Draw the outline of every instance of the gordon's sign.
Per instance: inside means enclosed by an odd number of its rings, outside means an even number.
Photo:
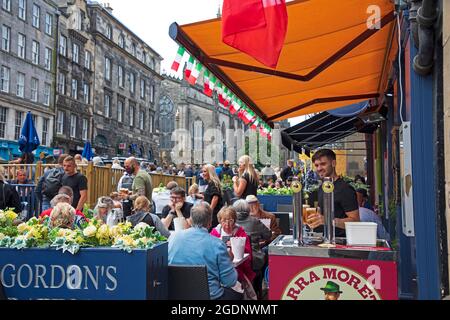
[[[282,300],[318,300],[322,299],[329,300],[381,300],[380,296],[373,284],[369,282],[367,278],[351,269],[336,265],[320,265],[308,268],[295,276],[286,287],[282,296]]]
[[[0,279],[4,288],[13,288],[17,286],[22,289],[60,289],[62,288],[70,290],[96,290],[115,291],[118,285],[117,272],[117,267],[113,266],[84,266],[72,265],[64,267],[60,265],[44,265],[40,264],[36,265],[28,264],[16,265],[11,262],[0,267]]]
[[[28,300],[51,299],[110,300],[124,300],[167,299],[167,243],[163,243],[149,250],[136,250],[131,253],[111,248],[102,248],[82,249],[75,255],[51,249],[28,249],[22,250],[0,248],[0,280],[8,299]]]

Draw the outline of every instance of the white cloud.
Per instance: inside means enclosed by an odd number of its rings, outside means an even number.
[[[180,25],[209,19],[216,18],[219,6],[222,7],[222,0],[167,0],[163,1],[149,0],[108,0],[103,2],[110,4],[113,9],[113,15],[157,52],[165,59],[162,65],[161,70],[169,71],[178,47],[176,43],[168,35],[170,23],[176,22]]]

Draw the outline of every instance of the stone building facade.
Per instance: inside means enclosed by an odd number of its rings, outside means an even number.
[[[160,156],[163,161],[168,163],[173,162],[178,163],[182,161],[195,164],[207,162],[221,162],[225,160],[234,160],[237,156],[237,146],[241,145],[236,134],[236,129],[244,129],[242,121],[226,109],[220,106],[216,96],[209,97],[203,93],[203,87],[201,82],[195,86],[191,86],[187,81],[174,78],[165,75],[162,83],[157,123],[160,136]],[[178,130],[177,134],[173,136],[174,130]],[[181,143],[185,148],[179,148]],[[182,135],[187,136],[183,141]]]
[[[88,6],[88,15],[90,19],[91,33],[95,43],[94,61],[95,69],[93,108],[93,146],[96,150],[97,154],[122,155],[126,156],[132,154],[138,157],[153,159],[158,152],[158,136],[155,130],[154,121],[159,98],[160,85],[161,81],[160,70],[161,56],[156,52],[113,16],[111,8],[104,7],[92,1]]]
[[[43,147],[49,147],[53,138],[55,77],[56,69],[55,49],[57,40],[57,7],[54,2],[45,0],[37,1],[13,0],[2,0],[0,4],[0,128],[1,156],[6,160],[19,155],[17,142],[27,112],[31,111]]]
[[[90,21],[87,11],[87,3],[83,0],[68,1],[64,0],[56,0],[60,13],[58,27],[58,50],[57,58],[58,70],[56,78],[57,82],[55,120],[56,118],[54,146],[59,148],[70,154],[78,153],[83,150],[85,142],[92,140],[92,132],[94,73],[94,57],[95,49],[94,42],[90,33]]]

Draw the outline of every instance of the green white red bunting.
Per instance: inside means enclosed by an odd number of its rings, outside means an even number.
[[[176,72],[178,71],[179,67],[185,52],[185,48],[181,46],[180,46],[177,52],[176,58],[175,59],[172,65],[171,69],[175,71]]]
[[[185,78],[188,79],[189,79],[190,76],[193,68],[194,64],[195,61],[193,56],[190,56],[188,60],[187,65],[185,71]]]
[[[257,117],[256,120],[251,124],[251,128],[252,130],[256,130],[260,123],[260,121]]]
[[[216,91],[219,102],[224,108],[228,108],[231,114],[237,114],[238,118],[240,119],[253,130],[259,130],[260,135],[269,139],[271,139],[271,128],[249,108],[239,99],[236,96],[231,90],[218,80],[216,76],[203,66],[200,62],[195,60],[193,56],[190,55],[184,72],[185,79],[192,85],[196,84],[203,70],[203,78],[204,86],[203,91],[205,95],[212,97],[214,91]],[[176,57],[172,65],[172,70],[178,71],[183,57],[186,52],[185,47],[179,46]]]
[[[211,97],[216,85],[217,79],[214,75],[209,72],[209,70],[205,69],[204,74],[204,93],[210,97]]]
[[[203,67],[200,62],[197,61],[195,67],[192,71],[188,79],[188,81],[191,85],[195,85],[202,69]]]

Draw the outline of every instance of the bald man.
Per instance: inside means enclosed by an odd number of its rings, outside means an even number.
[[[127,173],[131,175],[135,176],[132,187],[132,194],[127,196],[127,199],[134,201],[137,197],[142,196],[147,197],[152,204],[152,187],[151,178],[149,174],[145,170],[141,170],[139,162],[133,157],[131,157],[125,160],[124,166]]]

